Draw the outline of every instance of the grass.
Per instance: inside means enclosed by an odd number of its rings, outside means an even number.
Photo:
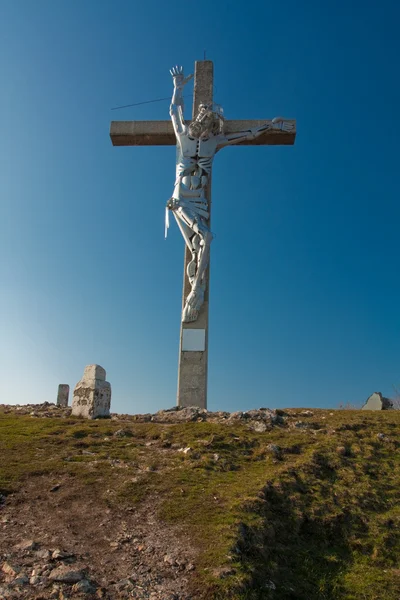
[[[13,413],[0,414],[0,492],[6,494],[17,489],[27,477],[49,473],[55,476],[72,475],[85,485],[98,486],[99,495],[109,505],[135,505],[151,495],[157,497],[160,518],[182,528],[199,550],[199,558],[192,584],[194,598],[246,600],[270,599],[367,600],[398,600],[400,596],[400,479],[399,446],[400,412],[332,411],[315,410],[312,418],[302,419],[309,427],[300,428],[293,426],[301,418],[300,411],[291,410],[284,426],[265,433],[255,433],[241,423],[232,426],[204,423],[161,425],[150,423],[123,422],[126,436],[112,437],[122,424],[110,420],[84,421],[76,419],[34,418]],[[282,448],[279,456],[271,451],[270,443]],[[189,447],[187,454],[178,450]]]

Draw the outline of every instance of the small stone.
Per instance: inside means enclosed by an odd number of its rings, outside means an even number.
[[[117,592],[128,591],[133,591],[134,587],[134,582],[131,578],[127,578],[119,581],[114,586]]]
[[[94,593],[96,588],[92,585],[90,581],[86,579],[84,579],[73,585],[72,590],[75,593]]]
[[[235,569],[234,569],[230,567],[219,567],[221,568],[214,569],[212,573],[214,577],[219,579],[223,579],[227,577],[236,573]]]
[[[280,446],[271,443],[267,446],[267,450],[274,455],[274,457],[278,459],[282,458],[282,450]]]
[[[54,492],[58,491],[61,487],[61,484],[57,484],[53,486],[50,490],[50,492]]]
[[[238,420],[244,418],[244,413],[241,411],[237,411],[232,413],[231,412],[230,419],[234,420]]]
[[[299,413],[299,415],[305,417],[311,417],[315,414],[310,410],[304,410]]]
[[[339,454],[341,456],[346,456],[348,452],[347,448],[344,446],[338,446],[336,449],[337,454]]]
[[[275,409],[275,415],[283,417],[286,416],[288,416],[288,413],[281,409]]]
[[[14,587],[18,587],[26,585],[30,584],[29,583],[29,578],[24,574],[19,574],[17,578],[15,578],[12,582],[12,586]]]
[[[185,447],[187,448],[182,448],[178,449],[178,452],[183,452],[181,453],[187,454],[192,451],[191,447]]]
[[[173,555],[168,554],[164,556],[164,563],[170,565],[170,566],[174,566],[176,563],[176,561],[174,557],[171,556]]]
[[[15,549],[20,550],[29,551],[37,549],[38,545],[38,543],[32,540],[24,540],[15,545]]]
[[[73,557],[74,555],[70,553],[63,551],[59,549],[56,549],[52,552],[51,557],[54,560],[62,560]]]
[[[72,568],[67,565],[62,565],[51,571],[49,575],[49,579],[53,581],[61,582],[66,583],[76,583],[80,581],[85,578],[85,574],[83,570],[70,569]]]
[[[283,425],[285,422],[285,418],[281,415],[277,413],[271,417],[271,423],[274,425]]]
[[[5,562],[2,567],[2,571],[6,574],[9,579],[14,578],[16,577],[21,570],[19,566]]]
[[[35,558],[40,559],[48,560],[50,557],[50,551],[46,549],[42,549],[35,552]]]
[[[274,582],[270,580],[271,581],[266,582],[265,584],[265,588],[272,590],[276,590],[276,586]]]
[[[133,433],[129,430],[125,429],[121,429],[114,432],[113,437],[132,437],[133,435]]]
[[[255,432],[259,433],[263,433],[267,431],[268,427],[266,423],[262,421],[258,421],[251,425],[251,427]]]

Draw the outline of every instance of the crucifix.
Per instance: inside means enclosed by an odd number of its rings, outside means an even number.
[[[185,78],[182,67],[172,67],[171,72],[174,88],[170,109],[171,121],[112,121],[110,131],[113,146],[173,145],[177,147],[176,177],[172,195],[166,206],[166,232],[169,225],[169,213],[173,214],[185,241],[184,271],[181,328],[179,355],[177,405],[181,407],[190,406],[207,407],[208,333],[210,244],[213,238],[210,227],[211,201],[211,175],[213,159],[218,151],[228,145],[293,145],[296,133],[295,121],[286,119],[226,121],[222,109],[213,103],[213,61],[203,60],[195,63],[192,121],[186,124],[184,117],[183,90],[192,75]]]

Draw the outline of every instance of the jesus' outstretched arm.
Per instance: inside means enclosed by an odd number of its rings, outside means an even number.
[[[173,78],[174,86],[174,90],[170,107],[170,114],[176,136],[184,133],[185,124],[184,117],[184,112],[183,89],[184,87],[193,76],[192,74],[185,78],[183,71],[183,67],[176,66],[171,68],[170,72]]]
[[[233,145],[247,140],[251,140],[256,138],[266,131],[275,130],[280,130],[286,132],[292,131],[295,125],[281,117],[276,117],[258,128],[250,128],[252,129],[227,134],[220,136],[217,148],[218,150],[228,145]]]

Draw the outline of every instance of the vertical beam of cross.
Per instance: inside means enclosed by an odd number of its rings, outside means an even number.
[[[199,315],[196,321],[191,323],[181,323],[178,372],[177,405],[182,407],[189,406],[207,407],[208,350],[208,326],[209,304],[209,275],[210,267],[207,268],[205,285],[206,283],[204,302],[200,309]],[[213,102],[213,61],[196,61],[195,66],[194,91],[192,119],[194,119],[198,111],[200,104],[209,104]],[[190,283],[186,273],[187,266],[192,257],[188,248],[185,244],[182,308],[191,289]],[[190,339],[191,332],[186,334],[187,330],[197,330],[192,334],[200,336],[200,347],[204,339],[203,350],[184,350],[191,345],[185,345],[186,339]],[[206,196],[211,214],[211,175],[210,174],[206,192]],[[207,224],[210,228],[210,219]]]
[[[179,407],[193,405],[206,408],[207,400],[208,324],[209,294],[209,267],[205,275],[205,301],[201,307],[196,322],[181,323],[178,375],[178,386],[177,403]],[[246,136],[234,143],[241,146],[278,145],[293,145],[296,137],[296,120],[281,119],[275,120],[261,119],[247,120],[224,121],[224,133],[235,137],[237,134],[262,130],[263,134]],[[110,129],[110,136],[114,146],[135,146],[154,145],[176,146],[177,140],[171,121],[112,121]],[[193,119],[197,114],[200,103],[209,104],[213,101],[213,62],[205,60],[196,62],[195,67]],[[191,289],[186,273],[188,262],[192,259],[191,254],[185,244],[184,278],[182,308]],[[211,176],[209,176],[206,195],[210,207],[211,201]],[[206,224],[210,227],[210,221]]]

